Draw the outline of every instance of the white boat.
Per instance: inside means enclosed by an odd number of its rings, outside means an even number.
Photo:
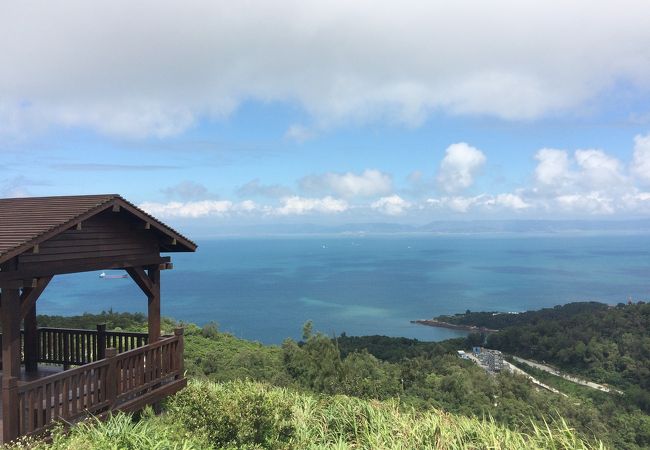
[[[124,279],[128,277],[129,276],[125,274],[123,275],[108,275],[104,272],[102,272],[99,276],[99,278],[104,279]]]

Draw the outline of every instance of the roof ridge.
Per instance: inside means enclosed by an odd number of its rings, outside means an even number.
[[[0,201],[11,200],[19,200],[30,199],[34,200],[47,199],[55,199],[78,198],[99,198],[104,197],[111,198],[115,198],[117,197],[122,198],[120,194],[85,194],[83,195],[73,195],[51,196],[35,196],[13,197],[0,197]]]

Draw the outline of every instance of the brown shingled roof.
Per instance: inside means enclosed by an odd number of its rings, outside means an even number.
[[[96,195],[18,198],[0,199],[0,263],[5,261],[19,254],[33,246],[50,238],[110,207],[117,205],[134,215],[151,223],[151,228],[169,236],[177,241],[177,246],[173,248],[161,248],[161,251],[192,251],[196,250],[196,244],[171,228],[151,216],[116,194]]]

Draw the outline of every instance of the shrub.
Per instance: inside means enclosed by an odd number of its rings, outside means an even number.
[[[217,448],[231,446],[239,448],[246,446],[269,448],[285,448],[293,433],[291,421],[291,404],[284,390],[257,383],[239,382],[220,384],[193,381],[189,383],[188,387],[168,401],[169,414],[182,423],[187,430],[205,435],[211,444]]]

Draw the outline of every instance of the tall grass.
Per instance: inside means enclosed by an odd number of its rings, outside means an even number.
[[[403,410],[397,401],[379,402],[343,396],[320,396],[305,394],[257,383],[239,381],[221,384],[195,381],[170,401],[169,412],[171,416],[187,418],[185,426],[208,437],[214,447],[253,445],[260,448],[281,449],[450,449],[591,449],[604,448],[602,444],[582,441],[563,421],[544,427],[533,427],[533,432],[526,434],[512,431],[489,420],[480,420],[438,411],[418,412],[412,409]]]
[[[562,420],[542,427],[536,426],[528,433],[512,431],[488,419],[480,420],[436,411],[420,412],[404,408],[396,401],[378,402],[343,396],[320,396],[300,393],[259,383],[241,381],[222,383],[191,381],[188,388],[168,400],[165,414],[158,417],[146,415],[137,421],[124,414],[115,415],[106,422],[90,421],[74,427],[68,435],[59,430],[50,445],[40,442],[23,442],[14,448],[101,450],[126,449],[184,450],[214,448],[237,449],[355,450],[468,449],[516,449],[587,450],[604,448],[602,444],[582,441]]]

